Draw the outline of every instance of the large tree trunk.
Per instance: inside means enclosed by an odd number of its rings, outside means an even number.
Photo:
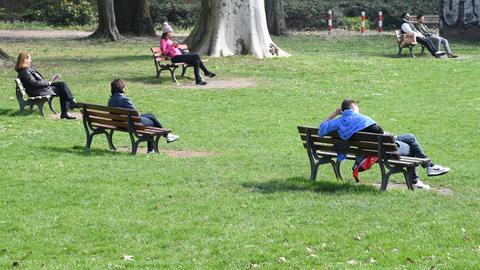
[[[156,36],[153,22],[150,16],[150,5],[149,0],[138,0],[134,1],[130,0],[115,0],[115,14],[117,22],[117,26],[121,34],[133,34],[139,36]]]
[[[441,35],[450,38],[454,38],[472,40],[480,40],[480,0],[471,0],[467,1],[461,0],[443,0],[442,3],[440,19],[440,31]]]
[[[97,0],[98,8],[99,24],[97,30],[90,37],[97,38],[105,38],[109,39],[113,41],[119,41],[122,37],[119,32],[116,24],[114,8],[114,4],[113,0]]]
[[[277,35],[287,35],[287,30],[285,20],[285,13],[283,7],[283,0],[265,0],[265,7],[267,23],[268,29],[270,34]]]
[[[264,0],[202,0],[199,19],[196,24],[193,30],[187,39],[187,43],[192,51],[213,56],[225,56],[245,54],[252,54],[259,58],[278,56],[288,56],[290,55],[277,47],[272,41],[268,31],[266,20]]]

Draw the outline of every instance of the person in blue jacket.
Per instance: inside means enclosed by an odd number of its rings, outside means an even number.
[[[130,99],[125,93],[126,85],[124,81],[120,79],[116,79],[111,82],[111,96],[108,101],[108,106],[113,107],[117,107],[134,110],[138,111],[137,110]],[[140,114],[141,121],[145,126],[149,126],[163,128],[163,126],[156,117],[152,114]],[[179,138],[179,136],[171,133],[167,134],[166,139],[167,143],[171,143]],[[155,151],[153,145],[149,140],[148,145],[148,152],[151,153]]]
[[[338,132],[342,140],[347,140],[358,131],[384,134],[384,131],[374,120],[367,116],[360,114],[360,110],[357,102],[349,98],[342,101],[341,106],[337,109],[320,124],[319,131],[319,136],[322,137],[334,131]],[[403,156],[417,157],[420,158],[429,158],[424,152],[416,138],[416,136],[412,134],[402,134],[394,136],[394,138],[399,148],[399,154]],[[431,162],[425,165],[428,176],[436,176],[444,174],[450,171],[450,168],[436,165]],[[430,189],[430,186],[420,181],[418,174],[415,171],[415,178],[413,182],[417,188]]]

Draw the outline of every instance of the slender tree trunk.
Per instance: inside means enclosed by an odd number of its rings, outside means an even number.
[[[265,8],[263,0],[202,0],[199,18],[193,30],[187,39],[187,43],[192,51],[213,56],[226,56],[244,54],[252,54],[259,58],[278,56],[289,56],[289,54],[280,49],[272,41],[268,31],[266,20]]]
[[[97,38],[105,38],[109,39],[113,41],[119,41],[122,37],[119,32],[116,25],[115,15],[114,8],[114,4],[113,0],[97,0],[98,8],[99,24],[97,30],[90,37]]]
[[[134,1],[130,0],[115,0],[115,14],[117,22],[117,26],[121,34],[133,34],[139,36],[156,36],[153,22],[150,16],[150,4],[149,0],[138,0]]]
[[[267,22],[268,29],[270,34],[275,35],[287,35],[287,30],[285,20],[285,13],[283,7],[283,0],[265,0],[265,7]]]

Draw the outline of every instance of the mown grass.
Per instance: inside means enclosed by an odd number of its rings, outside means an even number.
[[[480,267],[479,195],[478,146],[480,51],[477,44],[453,43],[452,47],[462,58],[458,60],[438,59],[427,56],[415,58],[395,58],[397,48],[393,36],[346,37],[294,36],[275,39],[278,44],[294,56],[288,58],[260,60],[247,56],[209,59],[208,66],[218,74],[217,80],[241,77],[255,80],[258,84],[252,88],[219,90],[205,88],[191,89],[176,88],[167,76],[156,81],[149,49],[159,42],[155,39],[137,39],[119,43],[107,43],[85,40],[1,40],[0,47],[13,56],[22,51],[32,51],[35,66],[47,77],[60,71],[80,101],[106,104],[109,94],[109,81],[120,76],[127,81],[129,95],[141,111],[155,113],[165,125],[181,136],[179,141],[168,145],[161,141],[161,148],[181,150],[214,151],[216,156],[200,158],[172,158],[165,155],[136,155],[110,152],[103,137],[94,138],[92,152],[84,152],[85,135],[81,121],[52,121],[41,118],[37,112],[18,115],[13,80],[17,75],[11,67],[0,67],[0,153],[1,161],[0,268],[8,269],[18,260],[22,269],[363,269],[475,269]],[[309,163],[296,130],[297,125],[318,125],[346,96],[358,99],[363,112],[377,120],[385,129],[395,133],[410,132],[417,135],[426,151],[435,162],[453,168],[448,175],[428,179],[422,171],[421,178],[436,188],[453,189],[452,195],[421,191],[393,190],[382,193],[368,184],[380,182],[378,168],[360,175],[364,184],[356,187],[351,180],[336,181],[330,167],[321,167],[317,182],[309,182]],[[128,146],[128,135],[115,134],[116,146]],[[342,173],[348,177],[351,163],[346,161]],[[132,255],[136,261],[124,261],[122,255]],[[404,183],[397,175],[391,182]]]

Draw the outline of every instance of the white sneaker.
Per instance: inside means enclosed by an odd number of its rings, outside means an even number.
[[[179,138],[179,136],[171,133],[169,133],[166,138],[167,143],[169,143],[173,142]]]
[[[429,176],[437,176],[442,175],[449,172],[450,170],[450,168],[441,166],[439,165],[434,165],[426,168],[427,174]]]
[[[419,180],[417,180],[417,182],[413,184],[414,187],[420,189],[429,190],[430,188],[431,187],[427,184],[426,184]]]

